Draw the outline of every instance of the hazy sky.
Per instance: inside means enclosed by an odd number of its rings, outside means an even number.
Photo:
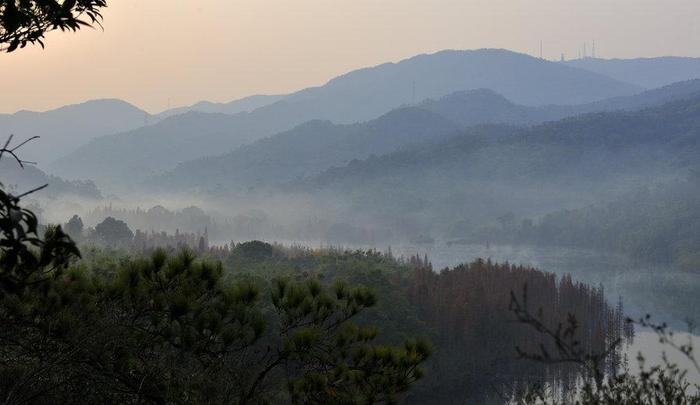
[[[34,48],[0,56],[2,83],[0,90],[0,112],[13,112],[19,109],[41,110],[95,98],[120,97],[152,112],[166,109],[169,99],[173,107],[201,100],[226,101],[257,93],[280,93],[320,84],[337,75],[353,69],[443,49],[504,48],[537,55],[542,39],[545,58],[558,59],[561,53],[574,58],[583,42],[596,40],[598,56],[607,58],[669,55],[700,56],[700,1],[696,0],[171,0],[111,0],[105,13],[104,30],[84,30],[76,34],[55,33],[48,36],[46,49]]]

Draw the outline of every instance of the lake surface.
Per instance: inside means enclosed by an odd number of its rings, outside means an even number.
[[[630,371],[635,372],[639,372],[640,368],[636,357],[641,351],[645,359],[646,368],[656,365],[663,365],[663,355],[665,354],[670,362],[678,365],[680,369],[688,371],[688,381],[695,384],[700,384],[700,371],[696,369],[689,359],[677,351],[667,346],[660,343],[656,333],[645,331],[635,333],[634,342],[627,349],[628,362]],[[696,352],[700,350],[700,336],[677,332],[674,337],[675,341],[682,344],[688,342],[689,338],[693,340],[693,344]]]

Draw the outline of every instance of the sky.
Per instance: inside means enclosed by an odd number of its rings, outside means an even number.
[[[567,58],[575,58],[584,42],[596,41],[597,56],[605,58],[649,57],[666,55],[700,56],[700,0],[687,0],[109,0],[104,15],[104,29],[89,29],[74,33],[52,33],[47,36],[46,49],[35,47],[0,55],[0,73],[3,77],[0,92],[0,112],[7,113],[23,109],[40,111],[97,98],[120,98],[152,112],[205,100],[223,102],[254,94],[280,94],[322,84],[334,77],[354,69],[447,49],[502,48],[537,55],[542,40],[544,58],[558,60],[563,52]]]

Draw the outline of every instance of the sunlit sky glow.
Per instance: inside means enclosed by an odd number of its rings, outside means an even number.
[[[335,76],[353,69],[445,49],[504,48],[536,55],[542,39],[545,58],[558,60],[562,52],[569,58],[576,57],[583,42],[596,40],[597,56],[622,58],[665,55],[700,56],[700,1],[694,0],[285,0],[111,0],[105,14],[104,30],[85,30],[76,34],[52,33],[47,37],[47,49],[34,48],[0,56],[2,87],[0,91],[0,112],[13,112],[20,109],[41,110],[97,98],[121,98],[153,112],[176,106],[188,104],[201,100],[226,101],[253,94],[284,93],[323,83]]]

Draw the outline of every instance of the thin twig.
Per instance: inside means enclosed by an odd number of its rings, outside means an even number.
[[[16,150],[27,143],[35,139],[37,139],[41,137],[37,135],[29,138],[13,148],[12,147],[12,151],[14,151]],[[7,145],[6,146],[7,148]]]
[[[0,150],[0,160],[5,152],[13,157],[17,162],[23,169],[25,164],[37,164],[37,162],[23,160],[19,158],[15,151],[29,142],[35,139],[41,138],[38,136],[33,136],[22,142],[18,145],[11,148],[9,146],[15,134],[10,134],[4,146]]]
[[[18,199],[22,199],[21,198],[48,187],[49,184],[44,184],[44,185],[37,187],[24,193],[15,197]]]

